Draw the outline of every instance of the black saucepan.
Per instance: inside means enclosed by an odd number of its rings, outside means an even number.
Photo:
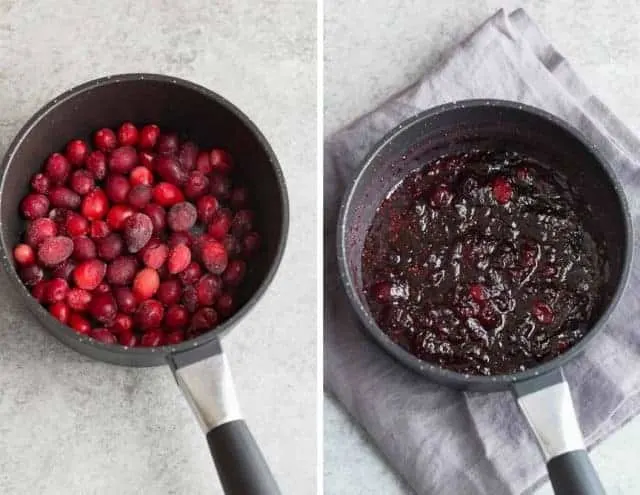
[[[352,304],[370,336],[384,349],[405,366],[440,384],[458,389],[484,392],[511,390],[534,432],[546,461],[552,485],[557,494],[603,494],[604,490],[587,455],[568,387],[563,375],[563,366],[581,354],[600,330],[621,295],[628,276],[632,251],[631,221],[623,191],[610,167],[584,137],[561,120],[543,111],[517,103],[493,100],[468,100],[444,105],[424,112],[398,126],[383,139],[368,156],[344,199],[338,223],[338,255],[342,281]],[[465,151],[473,148],[507,150],[523,152],[552,166],[565,175],[592,207],[594,215],[586,219],[586,229],[604,241],[610,276],[601,294],[595,322],[580,342],[554,359],[522,372],[497,376],[469,376],[444,369],[417,358],[389,339],[372,318],[362,289],[361,254],[368,229],[377,208],[391,188],[419,166],[415,158],[419,156],[422,163],[444,154]]]
[[[248,117],[226,100],[205,88],[184,80],[153,74],[127,74],[103,78],[83,84],[57,97],[36,113],[18,133],[4,159],[0,187],[0,245],[4,269],[25,304],[38,318],[46,330],[71,348],[94,359],[127,366],[153,366],[169,363],[178,383],[204,429],[225,493],[277,495],[279,490],[260,451],[240,414],[227,361],[218,340],[242,319],[263,294],[274,276],[283,254],[288,228],[288,199],[284,178],[277,159],[266,139]],[[52,317],[29,293],[21,282],[12,263],[12,250],[26,226],[18,213],[19,200],[28,192],[30,176],[41,167],[48,154],[63,147],[71,138],[89,138],[97,128],[117,126],[126,120],[136,124],[157,123],[163,128],[186,134],[202,147],[226,147],[234,157],[238,171],[255,198],[258,225],[264,240],[258,260],[239,297],[240,309],[235,315],[209,332],[179,345],[154,348],[125,348],[118,345],[107,345],[78,334]]]

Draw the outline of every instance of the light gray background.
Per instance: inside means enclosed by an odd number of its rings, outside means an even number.
[[[517,2],[488,0],[475,2],[438,0],[427,2],[420,0],[325,0],[324,57],[324,132],[328,135],[411,83],[499,8],[525,7],[562,54],[566,56],[597,95],[636,133],[640,132],[640,35],[637,28],[640,17],[640,4],[634,1],[598,1],[554,0]],[[387,465],[361,428],[354,423],[335,400],[327,396],[324,405],[324,492],[331,495],[385,494],[396,495],[412,492]],[[640,473],[636,467],[640,451],[640,419],[636,418],[596,449],[592,456],[610,495],[640,493]],[[539,495],[553,493],[548,485],[539,490]]]
[[[314,278],[316,258],[316,9],[314,1],[209,2],[191,1],[78,2],[71,0],[0,0],[0,153],[4,153],[15,133],[31,114],[55,95],[85,80],[112,73],[135,71],[162,72],[190,79],[222,94],[243,109],[259,126],[279,156],[288,183],[292,214],[287,252],[276,279],[257,307],[224,341],[245,415],[285,493],[316,493],[316,282]],[[66,348],[44,332],[10,292],[3,274],[0,278],[0,493],[7,495],[169,494],[190,495],[221,493],[204,438],[167,368],[128,369],[91,361]]]

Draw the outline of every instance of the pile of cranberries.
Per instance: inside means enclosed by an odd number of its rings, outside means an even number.
[[[41,171],[31,178],[31,191],[20,201],[20,212],[27,221],[22,243],[15,246],[13,253],[19,275],[34,297],[56,318],[80,334],[87,335],[103,343],[151,347],[176,344],[210,330],[234,312],[237,306],[236,291],[245,277],[247,265],[260,247],[260,236],[254,229],[254,213],[249,206],[249,193],[246,188],[232,183],[233,161],[229,153],[221,149],[202,150],[193,142],[180,140],[177,134],[162,132],[156,124],[139,128],[126,121],[115,131],[104,127],[93,135],[93,150],[87,141],[78,139],[70,141],[63,152],[50,154]]]

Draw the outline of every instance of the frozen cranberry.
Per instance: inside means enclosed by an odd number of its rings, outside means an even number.
[[[223,175],[215,173],[210,176],[210,188],[211,194],[215,196],[220,199],[224,199],[225,200],[229,198],[230,191],[231,185],[229,178]]]
[[[32,247],[27,244],[18,244],[13,251],[13,255],[15,260],[17,264],[25,266],[27,265],[31,265],[35,263],[35,253]]]
[[[184,270],[188,267],[191,262],[191,251],[189,247],[184,244],[180,244],[175,246],[170,250],[167,262],[168,271],[172,274],[176,274]]]
[[[150,170],[153,170],[153,166],[155,158],[154,154],[148,151],[140,151],[138,154],[138,161],[140,165]]]
[[[198,199],[196,204],[197,208],[198,219],[204,224],[208,224],[212,219],[219,205],[217,200],[214,196],[206,195],[199,198]]]
[[[124,122],[119,128],[117,132],[117,137],[118,141],[121,146],[135,146],[138,142],[138,131],[136,127],[133,123],[129,122]]]
[[[239,210],[246,209],[249,205],[249,197],[248,190],[243,187],[237,187],[232,190],[230,194],[230,204],[234,210]]]
[[[51,267],[60,263],[70,257],[73,250],[73,242],[70,238],[62,236],[56,236],[52,237],[48,237],[41,242],[37,251],[37,255],[39,262],[46,266]]]
[[[52,153],[47,160],[44,167],[44,172],[51,182],[57,184],[63,184],[67,179],[71,171],[71,166],[67,159],[61,153]]]
[[[51,315],[62,323],[67,324],[69,317],[70,312],[68,306],[64,302],[60,301],[53,304],[49,307],[49,311]]]
[[[229,209],[219,209],[214,214],[208,227],[207,232],[217,240],[222,241],[230,230],[232,223],[232,215]]]
[[[94,258],[97,256],[97,250],[94,242],[89,238],[85,236],[80,236],[72,238],[74,246],[72,254],[73,259],[77,261],[82,261]]]
[[[181,168],[177,159],[172,156],[159,156],[155,161],[154,166],[156,174],[158,174],[162,180],[177,186],[185,185],[188,177],[187,173]]]
[[[391,283],[384,281],[386,282],[379,282],[373,285],[370,289],[370,293],[374,300],[380,304],[386,304],[391,302],[392,296],[392,287]]]
[[[496,177],[492,183],[492,193],[494,197],[499,204],[505,204],[510,201],[513,193],[512,187],[505,177]]]
[[[80,139],[76,139],[69,142],[66,147],[65,151],[65,155],[67,159],[73,166],[78,167],[83,165],[90,151],[88,146],[86,142]]]
[[[193,246],[192,245],[192,239],[189,232],[174,232],[169,236],[168,243],[168,247],[172,248],[180,244],[183,244],[189,247]]]
[[[169,155],[175,154],[178,150],[179,140],[177,134],[173,133],[167,133],[161,134],[158,138],[156,148],[158,152],[162,154]]]
[[[131,186],[144,185],[152,185],[154,181],[152,172],[146,167],[142,166],[136,166],[131,172],[129,178]]]
[[[535,318],[541,323],[547,325],[552,323],[554,318],[553,311],[550,306],[543,302],[539,301],[535,301],[533,305],[532,313]]]
[[[38,302],[43,303],[44,301],[44,295],[46,290],[47,280],[41,280],[34,284],[31,290],[32,295]],[[31,265],[34,266],[36,265]]]
[[[161,182],[154,186],[152,193],[153,199],[157,204],[166,207],[171,206],[177,203],[184,201],[184,196],[181,190],[176,186],[168,182]]]
[[[222,275],[222,279],[226,285],[234,287],[238,286],[244,278],[246,273],[246,263],[241,260],[231,260]]]
[[[129,252],[135,253],[141,250],[151,238],[153,231],[153,224],[150,218],[146,215],[142,213],[135,213],[126,219],[124,226],[124,238]]]
[[[478,317],[483,326],[487,329],[495,328],[498,324],[500,318],[493,306],[490,304],[486,304],[482,306],[479,312]]]
[[[130,256],[119,256],[109,263],[106,272],[106,277],[109,283],[113,285],[127,285],[132,283],[136,274],[138,266],[134,257]]]
[[[109,199],[114,203],[124,203],[126,200],[131,187],[127,178],[122,175],[112,174],[107,177],[105,187],[105,191]]]
[[[245,257],[250,257],[254,255],[259,249],[261,240],[259,234],[255,232],[250,232],[244,236],[242,240],[242,252]]]
[[[151,124],[152,125],[147,125],[142,128],[139,133],[139,139],[138,144],[140,148],[145,149],[150,149],[155,147],[157,141],[160,134],[160,130],[158,126]]]
[[[64,228],[64,223],[66,222],[66,218],[69,210],[65,208],[54,208],[49,211],[48,217],[56,223],[59,233],[63,234]]]
[[[52,206],[57,208],[72,209],[76,209],[81,205],[82,197],[70,189],[62,186],[55,186],[50,191],[49,196],[49,200]]]
[[[169,307],[166,313],[165,319],[165,323],[167,327],[172,328],[184,328],[187,324],[189,320],[189,313],[183,306],[174,304]]]
[[[142,336],[141,341],[141,345],[145,347],[157,347],[163,345],[164,341],[164,335],[160,329],[152,329],[145,332]]]
[[[66,217],[65,225],[65,229],[68,235],[73,237],[87,235],[89,228],[89,223],[87,219],[80,215],[74,212],[69,212]]]
[[[212,169],[209,157],[209,152],[202,151],[197,154],[196,161],[196,166],[197,170],[206,175],[210,174]]]
[[[196,170],[190,173],[184,186],[184,192],[186,197],[193,200],[198,198],[206,194],[209,190],[209,179],[205,175],[200,172]]]
[[[98,254],[99,257],[106,261],[110,261],[121,255],[124,248],[124,243],[122,237],[116,233],[111,233],[105,237],[100,239],[96,242]]]
[[[86,310],[92,298],[92,296],[90,292],[86,290],[78,288],[72,288],[67,292],[66,297],[66,303],[71,309],[75,311],[82,312]]]
[[[163,207],[159,205],[154,203],[150,203],[143,208],[142,211],[145,214],[151,219],[153,227],[153,232],[156,234],[163,231],[166,225],[166,212]]]
[[[226,235],[223,241],[223,244],[228,254],[229,258],[235,258],[239,256],[242,252],[242,247],[240,243],[237,238],[232,235]]]
[[[182,168],[187,171],[190,171],[194,169],[196,165],[196,161],[198,154],[198,147],[194,142],[188,141],[181,145],[178,151],[178,159]]]
[[[87,158],[85,165],[87,170],[93,175],[96,180],[102,180],[105,178],[107,169],[107,163],[105,155],[102,151],[97,150],[90,153]]]
[[[429,197],[429,203],[432,208],[442,208],[447,206],[451,203],[453,199],[453,195],[449,188],[446,184],[440,184],[431,191]]]
[[[77,265],[74,271],[73,276],[76,286],[79,288],[91,291],[100,285],[106,273],[106,267],[105,263],[97,259],[92,259],[81,262]]]
[[[127,202],[133,207],[137,209],[143,209],[151,201],[152,197],[152,190],[151,186],[147,185],[137,185],[130,189],[127,199]]]
[[[164,264],[167,259],[169,251],[168,247],[160,242],[159,241],[151,240],[142,251],[142,259],[145,265],[149,267],[157,270]]]
[[[167,215],[167,223],[172,230],[176,232],[188,231],[194,226],[197,219],[197,211],[194,205],[188,202],[182,202],[172,206]]]
[[[105,217],[108,211],[109,206],[107,197],[103,190],[99,188],[96,188],[85,196],[82,200],[81,211],[82,215],[91,220],[99,220]]]
[[[73,260],[68,259],[57,265],[52,269],[51,273],[53,277],[59,278],[67,280],[70,278],[72,273],[75,268],[76,264]]]
[[[135,149],[129,146],[123,146],[116,149],[109,155],[108,165],[111,172],[115,174],[128,174],[137,164],[138,155]]]
[[[48,198],[41,194],[32,194],[25,196],[20,205],[20,210],[25,219],[32,220],[45,216],[49,210],[50,203]]]
[[[66,280],[59,278],[53,278],[46,283],[45,288],[43,299],[45,303],[51,304],[57,302],[64,301],[67,295],[69,290],[69,286]]]
[[[76,333],[84,335],[88,335],[91,331],[91,325],[89,321],[77,313],[70,313],[68,320],[68,324]]]
[[[211,240],[205,240],[200,247],[200,255],[202,262],[207,270],[214,274],[220,275],[226,269],[228,261],[228,256],[223,244],[219,242]]]
[[[253,226],[253,221],[254,215],[253,211],[249,210],[239,210],[234,216],[232,221],[231,228],[232,233],[236,236],[241,236],[247,233],[252,230]]]
[[[19,276],[20,278],[26,286],[30,287],[35,285],[39,282],[43,280],[44,274],[42,269],[37,265],[28,265],[20,269]]]
[[[115,336],[106,328],[96,328],[91,330],[90,335],[93,339],[105,344],[116,344],[117,340]]]
[[[134,279],[132,290],[134,295],[138,301],[142,301],[151,298],[158,290],[160,283],[160,279],[157,271],[147,267],[138,272]]]
[[[111,286],[105,282],[102,282],[93,290],[92,294],[93,296],[97,295],[106,294],[110,294],[111,292]]]
[[[198,298],[196,290],[193,286],[186,286],[183,290],[182,297],[181,301],[185,308],[191,313],[195,312],[198,307],[199,303],[198,302]]]
[[[95,240],[102,238],[109,234],[111,231],[108,225],[105,221],[99,220],[95,220],[91,222],[89,232],[90,237]]]
[[[487,298],[487,294],[486,290],[484,286],[480,284],[473,284],[470,288],[469,293],[472,299],[477,302],[484,302]]]
[[[114,287],[114,296],[116,300],[119,311],[123,313],[130,314],[134,313],[137,308],[137,302],[130,288],[126,287]]]
[[[149,299],[142,302],[137,309],[135,316],[136,322],[139,328],[145,330],[157,327],[161,324],[164,316],[164,309],[161,303],[154,299]]]
[[[108,152],[114,149],[117,145],[117,139],[115,134],[110,128],[104,128],[97,131],[94,136],[94,145],[100,150],[104,152]]]
[[[169,345],[176,345],[184,341],[185,336],[183,331],[181,330],[173,330],[166,335],[166,343]]]
[[[27,228],[25,235],[25,242],[33,248],[38,247],[41,242],[47,238],[55,236],[58,232],[57,224],[52,220],[48,218],[38,218],[30,223]]]
[[[178,275],[178,276],[184,285],[193,285],[199,280],[202,275],[202,270],[198,262],[193,261],[182,271]]]
[[[165,305],[168,306],[176,304],[180,299],[182,291],[182,286],[179,280],[174,279],[170,279],[162,282],[159,287],[156,298]]]
[[[108,326],[112,324],[117,314],[117,305],[114,297],[110,294],[98,294],[93,297],[88,307],[89,313],[98,321]]]
[[[212,149],[209,156],[211,165],[212,171],[217,173],[226,174],[230,173],[233,166],[233,161],[231,155],[227,152],[221,149]]]
[[[220,277],[212,274],[204,274],[196,284],[196,291],[199,304],[203,306],[209,306],[213,304],[222,292],[222,281]]]
[[[95,181],[93,175],[85,169],[75,170],[71,175],[70,180],[70,186],[73,191],[79,195],[83,196],[89,193],[95,186]]]
[[[202,331],[211,329],[217,325],[218,321],[218,316],[215,310],[212,308],[207,307],[198,309],[194,314],[191,320],[191,327],[196,330],[200,330]]]
[[[48,194],[50,186],[50,181],[48,177],[42,173],[37,173],[33,175],[30,183],[33,192],[45,195]]]
[[[132,333],[130,332],[121,332],[118,336],[118,341],[122,346],[129,347],[135,347],[137,344],[138,340],[136,336]]]
[[[119,231],[123,229],[125,222],[128,218],[134,214],[134,210],[128,205],[117,204],[111,207],[107,215],[106,220],[107,224],[111,231]]]

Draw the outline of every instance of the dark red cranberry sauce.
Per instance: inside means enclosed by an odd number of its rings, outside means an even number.
[[[393,189],[379,207],[367,235],[362,256],[362,272],[365,294],[375,320],[391,339],[419,358],[461,373],[480,375],[506,374],[527,369],[560,355],[583,337],[595,312],[605,273],[603,248],[585,229],[582,220],[589,213],[588,208],[562,176],[530,158],[513,152],[473,152],[441,157],[412,173]]]

